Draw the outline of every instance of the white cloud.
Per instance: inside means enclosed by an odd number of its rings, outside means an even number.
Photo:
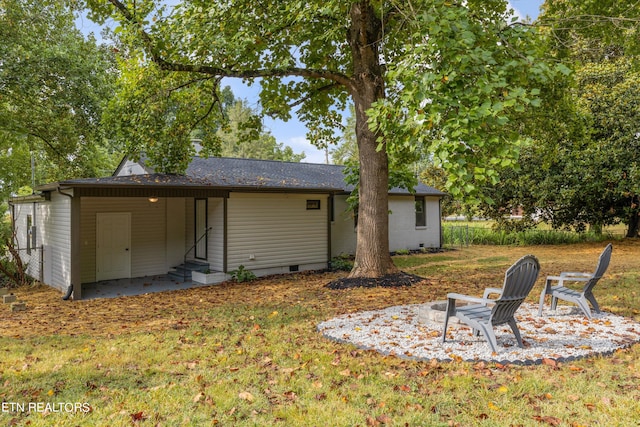
[[[326,161],[325,151],[319,149],[308,141],[304,136],[296,136],[288,138],[284,141],[284,144],[292,148],[294,153],[298,154],[304,152],[306,156],[303,162],[308,163],[325,163]]]
[[[514,15],[519,19],[517,20],[522,21],[524,20],[526,15],[522,13],[519,9],[514,6],[513,6],[511,2],[508,2],[508,8],[509,8],[513,9],[514,13]]]

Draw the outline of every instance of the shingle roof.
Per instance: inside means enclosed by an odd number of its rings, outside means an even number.
[[[200,187],[248,191],[258,189],[293,191],[301,191],[305,190],[335,192],[349,192],[353,189],[344,182],[344,166],[322,164],[287,162],[264,160],[214,157],[208,158],[195,157],[184,175],[150,174],[69,180],[59,183],[64,186],[108,186],[123,187],[127,186]],[[415,189],[417,195],[445,195],[441,191],[420,183]],[[390,191],[391,194],[409,194],[405,189],[395,188]],[[40,190],[46,190],[44,185]]]

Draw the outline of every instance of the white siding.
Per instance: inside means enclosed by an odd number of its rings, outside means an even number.
[[[131,230],[131,277],[139,277],[157,274],[163,274],[167,272],[166,248],[166,199],[161,198],[155,203],[151,203],[145,198],[108,198],[84,197],[81,201],[81,238],[82,270],[81,275],[83,283],[95,281],[96,261],[96,214],[100,212],[128,212],[132,213]]]
[[[224,243],[224,200],[220,198],[209,198],[208,211],[209,216],[208,221],[208,226],[212,228],[208,236],[208,261],[213,271],[223,271]]]
[[[435,196],[425,196],[426,226],[417,228],[415,218],[415,198],[411,196],[398,196],[390,195],[389,200],[389,231],[390,251],[394,251],[407,249],[416,250],[422,248],[440,248],[440,221],[439,198]],[[334,196],[334,219],[332,223],[332,247],[332,256],[337,256],[343,254],[354,254],[356,249],[356,233],[354,227],[353,213],[347,210],[348,206],[346,200],[347,196]]]
[[[252,194],[232,193],[228,201],[228,270],[234,270],[241,264],[251,271],[279,267],[300,266],[322,264],[326,267],[328,250],[327,209],[328,196],[313,194],[308,195],[292,194]],[[306,200],[320,200],[320,210],[307,210]]]
[[[404,196],[389,196],[389,228],[390,250],[393,251],[406,249],[435,248],[440,247],[440,232],[439,201],[439,197],[425,197],[426,221],[426,226],[416,227],[415,206],[415,198]]]
[[[18,203],[14,205],[16,237],[22,260],[27,264],[27,274],[33,278],[61,290],[66,290],[70,283],[70,198],[53,192],[50,201],[42,201],[34,203]],[[36,246],[32,247],[31,254],[27,253],[27,215],[32,215],[33,224],[36,228]]]
[[[45,266],[45,271],[50,267],[51,275],[51,283],[46,283],[65,292],[71,281],[71,198],[57,193],[51,193],[51,203],[41,203],[43,214],[39,217],[42,222],[42,233],[40,233],[45,249],[49,253],[44,257],[47,261],[51,262],[51,266]]]
[[[168,198],[166,201],[166,215],[167,237],[166,246],[167,254],[166,258],[167,262],[166,267],[167,271],[172,268],[180,265],[183,261],[186,248],[186,229],[185,220],[186,204],[187,200],[184,198]]]

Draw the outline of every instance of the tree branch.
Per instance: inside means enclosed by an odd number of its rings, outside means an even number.
[[[206,65],[186,64],[171,62],[160,56],[155,48],[155,43],[149,34],[145,31],[141,22],[120,0],[109,0],[125,19],[131,24],[136,26],[143,41],[153,61],[163,70],[167,71],[201,73],[221,77],[226,77],[246,79],[255,78],[282,77],[299,77],[324,79],[336,82],[338,84],[346,87],[350,92],[355,89],[354,85],[350,78],[344,74],[328,70],[293,67],[266,69],[236,70]]]
[[[307,96],[303,97],[296,101],[288,105],[291,109],[301,104],[310,99],[314,95],[319,93],[328,91],[332,89],[340,86],[340,84],[336,83],[332,83],[325,85],[311,91],[311,93]]]

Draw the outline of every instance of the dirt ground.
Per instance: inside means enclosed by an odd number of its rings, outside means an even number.
[[[306,306],[320,318],[357,311],[375,309],[396,305],[418,303],[445,298],[448,292],[481,293],[485,286],[501,286],[505,269],[523,255],[530,253],[537,256],[541,264],[541,272],[532,298],[536,300],[546,275],[557,274],[561,271],[593,271],[599,255],[606,243],[524,247],[492,246],[476,246],[465,248],[457,248],[436,254],[424,254],[403,271],[423,277],[424,281],[408,286],[332,290],[325,287],[329,282],[345,277],[347,273],[304,273],[267,277],[248,283],[226,283],[193,289],[107,299],[98,299],[83,301],[63,301],[61,292],[45,286],[32,286],[11,291],[27,304],[27,311],[11,312],[7,306],[0,308],[0,336],[15,337],[58,335],[83,335],[104,336],[183,327],[191,322],[202,320],[208,309],[221,306],[250,307],[255,305],[274,307],[296,304]],[[640,305],[637,294],[640,277],[640,240],[613,241],[614,248],[610,268],[595,293],[605,310],[611,309],[625,315],[638,317]]]

